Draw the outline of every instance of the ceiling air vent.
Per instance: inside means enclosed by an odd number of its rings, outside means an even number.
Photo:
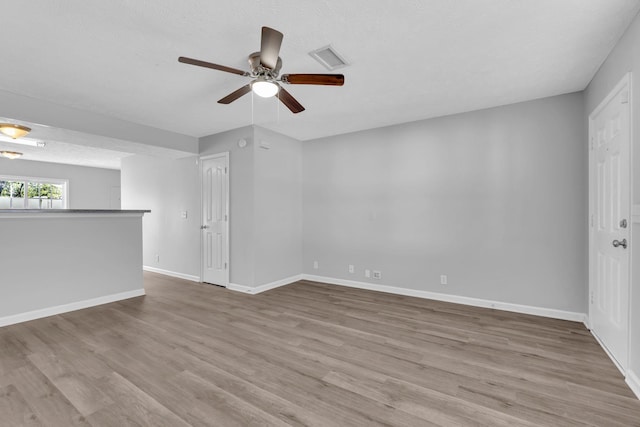
[[[329,70],[334,70],[340,68],[346,67],[348,64],[340,54],[338,54],[332,46],[329,45],[313,51],[308,54],[320,63]]]

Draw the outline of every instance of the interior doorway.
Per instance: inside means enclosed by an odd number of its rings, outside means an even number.
[[[629,72],[589,116],[589,169],[590,239],[589,322],[592,332],[605,348],[623,374],[628,366],[629,328],[630,264],[631,239],[630,228],[631,200],[630,157],[631,143],[630,103],[631,95],[631,75]]]
[[[229,152],[218,154],[201,158],[202,200],[201,243],[202,267],[202,281],[226,287],[229,283],[229,170]]]

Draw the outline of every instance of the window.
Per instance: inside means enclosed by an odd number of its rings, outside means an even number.
[[[0,176],[0,209],[67,209],[67,199],[68,182],[63,180],[27,177]]]

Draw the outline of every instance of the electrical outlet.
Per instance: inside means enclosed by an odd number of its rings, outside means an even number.
[[[447,275],[441,275],[440,277],[440,281],[441,285],[447,285],[448,281],[448,279]]]
[[[376,279],[381,279],[381,272],[379,271],[375,271],[374,269],[373,274],[373,278]]]
[[[353,274],[355,272],[355,268],[354,265],[349,265],[348,268],[349,273]]]
[[[313,267],[314,269],[318,269],[319,268],[319,264],[318,261],[314,261],[313,263]]]
[[[188,211],[181,211],[181,218],[183,219],[187,219],[188,217]]]
[[[365,269],[365,273],[364,274],[366,278],[370,278],[371,276],[371,271],[369,269]]]

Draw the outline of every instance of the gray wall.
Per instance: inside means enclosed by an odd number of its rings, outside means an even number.
[[[152,211],[143,216],[143,265],[168,271],[200,277],[200,230],[199,167],[196,156],[174,160],[137,155],[122,159],[122,209],[148,209]],[[181,211],[187,211],[187,219],[181,217]],[[159,255],[159,263],[155,258]]]
[[[88,111],[62,105],[51,102],[0,90],[0,117],[8,117],[18,120],[45,125],[55,128],[63,129],[111,138],[132,143],[165,148],[182,152],[197,153],[198,140],[193,137],[151,127]],[[91,145],[92,141],[87,140],[83,142]],[[117,142],[112,140],[111,144]]]
[[[323,276],[577,312],[587,312],[587,157],[582,93],[576,93],[479,111],[305,142],[303,146],[303,272]],[[365,279],[364,268],[382,271],[382,280]],[[440,274],[448,274],[449,285],[440,285]],[[356,274],[348,274],[347,264],[356,265]],[[312,269],[314,259],[319,262],[319,270]]]
[[[255,263],[256,285],[263,284],[300,274],[302,266],[302,147],[304,143],[277,133],[255,126],[255,199],[255,246],[256,256]],[[268,149],[259,147],[261,142],[268,144]]]
[[[230,152],[230,246],[231,258],[230,281],[235,284],[254,287],[299,274],[301,270],[302,223],[301,214],[301,142],[258,127],[250,126],[200,139],[200,156]],[[240,148],[237,143],[241,138],[247,141],[247,147]],[[259,141],[267,141],[269,149],[259,148]]]
[[[69,180],[69,209],[103,209],[118,208],[121,206],[112,204],[112,190],[119,191],[120,184],[120,171],[116,170],[86,167],[25,160],[11,160],[0,157],[0,175],[7,175],[63,179]]]
[[[640,15],[638,15],[601,67],[585,91],[585,127],[588,120],[588,116],[615,86],[628,71],[633,72],[632,81],[632,151],[632,203],[640,206],[640,141],[638,137],[640,133],[640,80]],[[635,250],[633,243],[638,236],[639,227],[636,223],[632,229],[632,236],[631,240],[632,256],[631,292],[630,311],[630,362],[629,367],[636,375],[640,375],[640,254],[640,250]]]
[[[141,219],[137,217],[86,215],[71,215],[64,217],[15,218],[13,214],[7,214],[0,218],[0,234],[4,242],[0,246],[0,291],[0,325],[6,322],[10,317],[24,313],[143,289],[143,281],[141,267]]]
[[[225,152],[229,152],[230,212],[229,234],[230,242],[230,282],[253,287],[255,283],[255,270],[254,201],[254,159],[253,128],[250,126],[206,137],[200,139],[200,155],[203,156]],[[240,148],[237,143],[241,138],[248,142],[246,147]]]

